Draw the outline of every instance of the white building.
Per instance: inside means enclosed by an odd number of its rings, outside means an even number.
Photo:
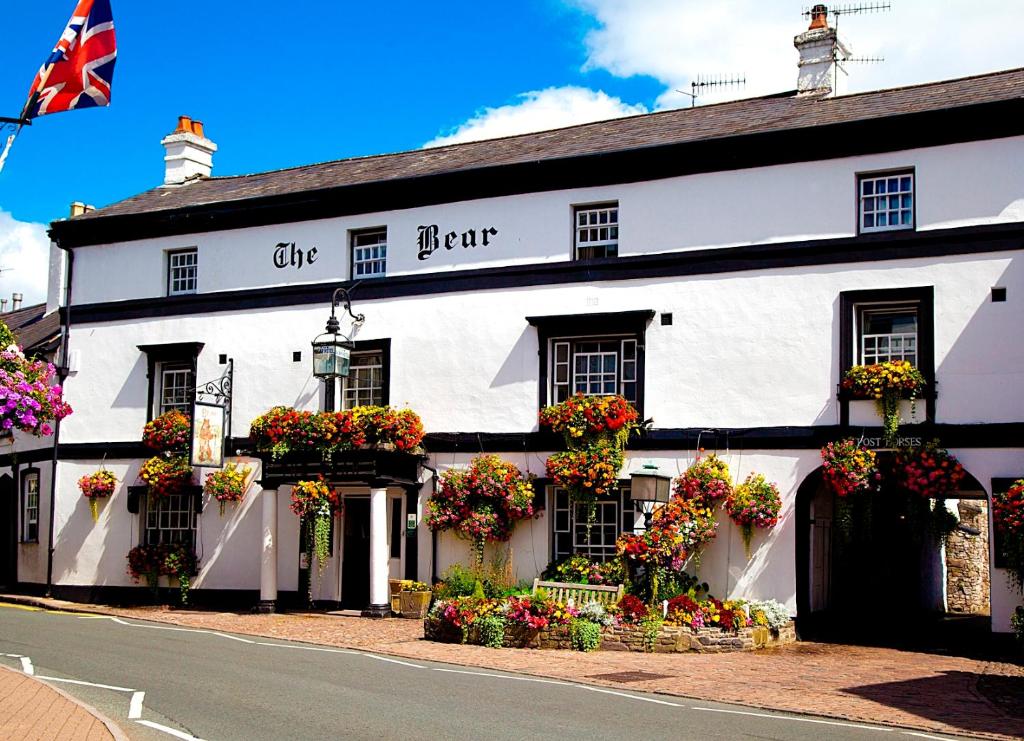
[[[355,608],[379,603],[384,573],[427,580],[467,554],[466,543],[419,528],[406,532],[407,515],[421,516],[436,471],[463,465],[480,451],[497,452],[540,477],[552,445],[537,427],[537,409],[583,385],[631,397],[654,427],[631,445],[622,478],[649,461],[672,473],[686,469],[699,447],[720,452],[738,480],[757,470],[783,491],[783,520],[768,536],[758,535],[750,561],[728,520],[702,560],[700,575],[718,596],[780,599],[798,616],[830,605],[830,505],[818,487],[819,449],[829,439],[880,433],[872,404],[838,399],[837,383],[850,364],[906,356],[937,387],[903,428],[907,436],[942,439],[968,469],[974,496],[989,497],[994,480],[1024,475],[1024,350],[1017,290],[1024,290],[1024,69],[858,95],[831,96],[833,55],[818,55],[818,46],[838,43],[827,26],[802,34],[800,92],[645,115],[495,140],[319,164],[245,176],[212,177],[213,142],[188,118],[166,140],[166,183],[119,203],[55,223],[51,305],[66,304],[67,398],[76,412],[61,425],[57,454],[19,438],[2,460],[18,493],[39,486],[38,532],[29,538],[21,505],[15,564],[19,586],[76,598],[119,598],[133,588],[124,556],[138,542],[182,536],[193,539],[201,559],[194,597],[246,601],[295,598],[300,588],[299,522],[288,508],[288,490],[254,490],[224,514],[187,496],[131,513],[128,488],[148,454],[139,442],[144,422],[171,406],[189,404],[196,385],[219,378],[233,360],[232,449],[246,451],[249,421],[275,404],[311,409],[373,401],[411,407],[424,418],[428,459],[414,485],[375,488],[372,529],[369,484],[353,481],[318,597]],[[524,579],[575,548],[601,556],[636,516],[625,489],[599,508],[597,535],[576,544],[564,496],[545,489],[543,515],[518,527],[512,541],[515,570]],[[347,285],[365,322],[356,329],[356,371],[330,394],[311,375],[310,341],[323,330],[332,291]],[[895,546],[886,559],[910,558],[883,575],[938,607],[943,601],[942,557],[931,574]],[[124,482],[93,523],[76,481],[102,463]],[[993,629],[1005,632],[1016,598],[1002,568],[990,569]],[[51,491],[55,497],[53,561],[48,575],[47,536]],[[892,341],[893,350],[872,350],[867,334]]]

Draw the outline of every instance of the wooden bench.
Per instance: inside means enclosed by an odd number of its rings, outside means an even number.
[[[608,586],[542,581],[538,578],[534,578],[532,594],[536,595],[539,589],[543,589],[548,597],[562,603],[568,603],[571,599],[574,606],[580,607],[592,601],[600,603],[608,607],[618,602],[624,594],[624,585]]]

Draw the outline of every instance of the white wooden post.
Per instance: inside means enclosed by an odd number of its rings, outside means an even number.
[[[278,594],[277,573],[277,489],[264,489],[260,495],[262,512],[260,579],[260,599],[258,607],[258,611],[262,613],[270,613],[275,611]]]
[[[387,489],[383,487],[374,487],[370,493],[370,566],[370,604],[364,611],[364,615],[376,617],[384,617],[390,614],[388,582],[389,570],[389,555],[387,537]]]

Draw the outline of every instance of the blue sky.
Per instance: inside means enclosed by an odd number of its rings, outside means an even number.
[[[386,3],[257,0],[176,5],[112,0],[119,49],[111,107],[43,116],[21,134],[0,177],[0,269],[0,295],[21,289],[38,301],[44,284],[46,240],[43,224],[66,215],[69,202],[79,200],[101,206],[161,184],[163,167],[160,138],[171,131],[180,113],[204,120],[208,136],[218,144],[213,174],[236,174],[546,128],[683,105],[690,101],[679,93],[697,74],[743,74],[748,84],[701,102],[793,89],[797,75],[793,36],[806,28],[801,0],[521,0],[506,2],[400,0]],[[990,0],[893,0],[891,13],[843,18],[840,30],[859,55],[885,55],[886,63],[851,69],[850,91],[917,83],[1024,65],[1018,30],[1024,26],[1024,4]],[[0,69],[0,115],[18,115],[34,72],[59,37],[75,0],[12,4],[4,13],[4,63]]]

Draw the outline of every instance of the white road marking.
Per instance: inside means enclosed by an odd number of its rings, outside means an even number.
[[[48,676],[39,676],[38,678],[43,680],[67,683],[79,685],[90,686],[108,690],[130,693],[137,692],[133,688],[129,688],[86,681]]]
[[[378,655],[367,653],[360,653],[360,655],[373,659],[419,669],[425,668],[424,666],[412,663]]]
[[[14,658],[21,658],[22,656],[23,655],[17,654],[5,653],[4,656]]]
[[[30,658],[25,656],[20,656],[20,661],[22,665],[23,672],[28,675],[34,675],[34,668]]]
[[[301,650],[356,655],[360,655],[360,652],[346,649],[337,649],[308,646],[304,646],[265,642],[256,642],[256,645]]]
[[[896,728],[887,728],[865,724],[842,722],[794,716],[763,713],[693,706],[690,710],[704,711],[749,716],[769,719],[811,723],[872,730],[880,732],[894,732]]]
[[[183,739],[187,741],[202,741],[202,739],[163,725],[147,720],[137,720],[136,722],[180,739]]]
[[[902,731],[902,734],[926,739],[931,739],[937,741],[948,741],[948,737],[942,737],[934,736],[922,733],[909,731]]]
[[[137,719],[141,718],[145,693],[144,691],[135,691],[131,697],[127,719]]]
[[[240,642],[248,644],[254,644],[255,641],[239,637],[224,633],[218,632],[214,632],[213,635]]]

